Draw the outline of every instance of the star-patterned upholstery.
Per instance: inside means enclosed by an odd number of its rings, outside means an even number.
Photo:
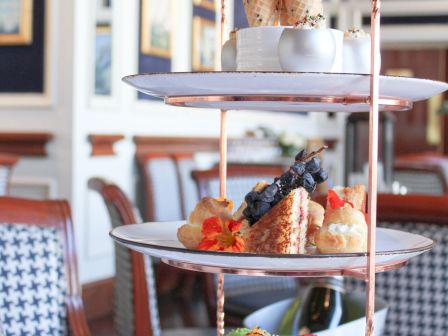
[[[66,335],[66,317],[65,301],[67,285],[64,269],[62,237],[56,228],[44,228],[32,225],[14,224],[0,224],[0,317],[7,336],[28,334],[33,335]]]
[[[420,335],[443,336],[448,335],[448,226],[423,223],[383,223],[378,226],[401,230],[422,235],[434,240],[436,244],[433,250],[429,252],[410,260],[408,265],[400,269],[379,274],[376,278],[376,296],[383,298],[387,302],[389,307],[384,336],[392,336],[401,335],[405,336]],[[346,286],[349,291],[365,291],[365,283],[359,280],[347,279]]]
[[[77,277],[76,262],[69,208],[65,201],[44,201],[28,200],[6,197],[0,197],[0,322],[5,336],[45,335],[65,335],[69,333],[81,336],[90,335],[85,318],[80,297],[80,287]]]
[[[448,335],[448,217],[448,197],[444,196],[416,195],[395,195],[379,194],[378,199],[378,226],[399,230],[421,235],[432,239],[435,243],[434,248],[430,251],[411,259],[407,265],[400,269],[376,275],[376,295],[385,299],[389,307],[384,336],[410,336],[419,335],[443,336]],[[345,282],[347,291],[365,291],[365,282],[347,277]]]

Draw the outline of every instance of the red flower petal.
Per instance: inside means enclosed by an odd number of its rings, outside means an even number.
[[[244,240],[240,237],[235,237],[235,241],[233,245],[232,246],[232,251],[235,252],[243,252],[245,248],[245,244]]]
[[[208,239],[204,238],[199,244],[197,248],[200,250],[216,250],[218,243],[219,242],[215,239]]]
[[[206,237],[213,237],[223,232],[222,222],[220,218],[216,217],[212,217],[205,219],[202,225],[202,234]]]
[[[231,233],[236,233],[236,232],[240,231],[242,225],[241,222],[232,220],[229,220],[228,223],[228,228]]]

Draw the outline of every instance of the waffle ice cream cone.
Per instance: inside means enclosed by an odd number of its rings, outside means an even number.
[[[267,26],[273,26],[276,24],[278,17],[278,0],[243,0],[244,5],[248,22],[250,27]]]
[[[283,26],[287,26],[289,23],[289,16],[288,11],[286,5],[286,0],[279,0],[278,5],[279,15],[280,25]]]
[[[294,25],[302,21],[308,15],[315,16],[319,14],[323,14],[323,9],[322,0],[284,0],[289,19],[288,20],[288,24]]]

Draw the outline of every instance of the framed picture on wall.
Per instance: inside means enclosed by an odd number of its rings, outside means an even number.
[[[141,53],[143,54],[155,56],[163,58],[171,58],[172,38],[173,24],[172,20],[174,7],[171,0],[141,0],[141,30],[140,34],[141,38]]]
[[[96,27],[95,44],[95,65],[94,80],[95,86],[94,91],[95,95],[111,95],[111,82],[112,50],[112,30],[110,25],[101,25]]]
[[[5,45],[28,45],[32,43],[33,37],[32,23],[33,19],[33,0],[0,0],[0,46]]]
[[[216,25],[214,21],[197,16],[193,16],[192,57],[192,65],[193,71],[213,71],[215,65],[216,33]]]
[[[213,0],[194,0],[194,5],[198,7],[202,7],[203,8],[211,11],[215,11],[215,1]]]

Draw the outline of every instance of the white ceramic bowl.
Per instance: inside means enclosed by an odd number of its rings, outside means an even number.
[[[282,71],[279,63],[277,49],[278,43],[284,27],[264,26],[266,27],[252,27],[238,30],[237,35],[237,71]]]
[[[369,35],[365,37],[355,38],[349,38],[344,40],[343,51],[343,72],[346,73],[370,74],[371,52],[371,40]],[[378,55],[379,60],[380,59],[381,55]]]
[[[331,29],[307,29],[285,28],[279,41],[278,49],[279,61],[283,71],[306,72],[342,72],[342,67],[343,31]]]
[[[286,299],[270,305],[256,311],[246,317],[243,322],[245,327],[250,328],[257,326],[271,333],[276,333],[278,328],[294,299]],[[353,314],[358,316],[359,318],[343,324],[334,329],[318,332],[314,332],[313,335],[322,336],[356,336],[365,334],[365,317],[360,314]],[[387,307],[384,301],[376,297],[375,312],[375,336],[381,336],[386,322],[387,312]],[[363,312],[365,304],[365,293],[352,293],[347,295],[344,301],[349,302],[353,311]]]

